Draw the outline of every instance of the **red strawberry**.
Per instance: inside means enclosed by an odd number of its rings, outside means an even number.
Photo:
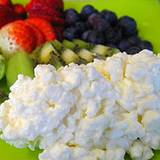
[[[14,7],[13,5],[15,13],[18,13],[16,14],[23,18],[26,18],[26,11],[23,5],[19,4],[14,4]]]
[[[29,12],[32,10],[42,10],[44,14],[50,15],[53,16],[51,15],[55,16],[60,17],[62,16],[62,13],[58,11],[57,11],[49,6],[45,4],[38,2],[33,1],[32,6],[28,9],[25,10]]]
[[[39,29],[43,34],[45,36],[45,40],[48,41],[56,39],[56,34],[54,29],[50,23],[44,19],[40,18],[30,18],[26,20],[27,22],[33,25]]]
[[[24,22],[30,27],[31,27],[34,32],[36,39],[36,46],[40,46],[41,45],[45,42],[45,38],[42,32],[36,27],[30,23],[26,21]]]
[[[10,0],[0,0],[0,5],[9,6],[13,5],[12,4]]]
[[[29,17],[36,18],[36,17],[43,18],[50,22],[54,24],[61,25],[65,24],[64,23],[64,21],[61,17],[63,16],[61,12],[56,11],[52,8],[48,6],[45,4],[43,4],[39,2],[35,3],[33,3],[32,8],[31,6],[29,10],[27,10],[29,14]]]
[[[48,6],[52,6],[51,7],[59,10],[63,10],[64,9],[64,5],[63,0],[40,0],[44,2],[42,3],[46,3]]]
[[[13,10],[11,7],[7,6],[0,5],[0,28],[4,25],[10,22],[14,21],[18,19],[20,19],[20,17],[18,17],[18,16]]]
[[[40,3],[43,5],[48,5],[46,6],[50,7],[55,10],[63,10],[64,6],[63,0],[31,0],[31,1],[28,5],[27,3],[26,9],[29,10],[35,5],[35,4]]]
[[[39,14],[40,12],[41,11],[37,12],[32,12],[34,13],[30,12],[30,16],[28,17],[33,18],[40,18],[44,19],[48,21],[52,24],[58,26],[63,26],[64,24],[64,19],[56,17],[52,17],[44,14]]]
[[[0,31],[0,47],[2,51],[9,55],[10,54],[12,54],[18,51],[25,51],[29,53],[34,49],[35,49],[36,45],[35,42],[36,38],[34,34],[34,32],[24,21],[20,20],[8,24],[3,27],[2,28]]]

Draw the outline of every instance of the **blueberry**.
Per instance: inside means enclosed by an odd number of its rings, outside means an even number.
[[[99,14],[95,13],[93,13],[93,14],[89,16],[88,21],[89,22],[87,22],[89,27],[94,29],[95,30],[99,32],[103,32],[104,31],[111,26],[110,25],[110,24],[105,21]]]
[[[94,30],[90,32],[88,36],[88,42],[95,44],[104,44],[105,42],[105,38],[103,34]]]
[[[87,31],[85,31],[82,35],[81,37],[83,39],[81,40],[88,41],[89,34],[93,31],[89,30]]]
[[[116,14],[114,12],[107,10],[103,10],[101,13],[102,18],[103,18],[109,23],[112,25],[116,25],[118,23],[118,19]]]
[[[109,27],[110,29],[110,24],[106,21],[103,19],[99,19],[101,20],[97,21],[93,27],[94,29],[100,32],[102,32],[108,29]]]
[[[134,36],[130,37],[127,39],[131,46],[138,46],[140,44],[141,40],[138,36]]]
[[[92,14],[97,12],[97,10],[91,5],[87,5],[83,7],[81,11],[81,14],[82,18],[86,19]]]
[[[110,44],[114,44],[114,45],[118,44],[121,40],[122,37],[121,32],[119,29],[112,28],[108,28],[105,32],[105,38],[107,43]]]
[[[101,20],[102,19],[100,15],[98,13],[95,13],[91,14],[88,18],[88,24],[90,24],[90,26],[94,27],[94,26],[96,22]]]
[[[141,39],[137,36],[132,36],[132,37],[125,39],[124,39],[120,42],[118,46],[121,51],[125,51],[132,46],[139,46],[139,45],[141,41]]]
[[[132,18],[128,16],[123,16],[125,17],[121,17],[119,20],[119,25],[122,31],[122,33],[125,37],[129,37],[135,35],[137,35],[138,31],[137,29],[137,25],[136,21]]]
[[[139,47],[135,46],[129,48],[125,51],[129,54],[135,54],[140,52],[141,50]]]
[[[91,24],[87,21],[85,23],[88,29],[92,29],[93,28]]]
[[[69,39],[67,40],[72,40],[76,38],[78,38],[77,31],[77,29],[76,28],[70,27],[71,28],[66,28],[64,32],[64,38]]]
[[[121,52],[122,50],[122,52],[127,50],[127,49],[131,47],[131,45],[127,39],[123,39],[123,41],[122,39],[118,45],[118,49],[119,48]]]
[[[151,42],[145,40],[140,43],[140,47],[143,51],[143,49],[147,49],[153,51],[153,46]]]
[[[87,30],[87,26],[86,23],[80,21],[75,23],[75,27],[78,31],[80,35],[81,34],[85,31]]]
[[[72,9],[69,9],[65,11],[65,21],[66,25],[72,25],[76,23],[80,18],[79,15],[76,10]]]

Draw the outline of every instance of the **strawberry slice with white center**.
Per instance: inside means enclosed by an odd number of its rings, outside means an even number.
[[[42,32],[44,36],[46,41],[48,41],[55,40],[57,37],[56,33],[53,26],[47,21],[45,19],[39,18],[30,18],[25,21],[33,25],[37,28]]]
[[[45,37],[41,31],[42,30],[40,30],[36,27],[30,23],[29,24],[26,20],[25,23],[30,27],[30,29],[31,27],[34,32],[36,39],[36,45],[37,47],[43,44],[44,42],[45,44],[46,39],[45,41]]]
[[[30,53],[31,53],[34,48],[35,50],[36,44],[36,38],[33,29],[26,24],[25,21],[19,20],[8,24],[1,28],[0,33],[0,48],[3,54],[8,57],[15,53],[15,52],[20,51],[24,51]]]

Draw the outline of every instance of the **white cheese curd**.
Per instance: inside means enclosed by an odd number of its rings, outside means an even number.
[[[136,140],[138,141],[135,141],[132,145],[129,150],[129,152],[132,158],[136,160],[142,160],[151,159],[153,156],[154,155],[151,149],[152,148],[150,148],[142,143],[143,142]]]
[[[128,55],[124,53],[119,53],[105,60],[96,60],[92,63],[85,65],[70,64],[57,70],[51,65],[38,65],[35,69],[35,78],[32,79],[26,76],[19,75],[15,84],[11,87],[11,91],[9,95],[9,99],[4,102],[0,107],[0,124],[1,138],[19,148],[29,147],[33,150],[36,145],[45,150],[39,156],[40,160],[123,160],[126,152],[130,154],[133,159],[138,160],[148,160],[153,156],[152,149],[160,149],[160,57],[147,50],[145,50],[135,55]]]
[[[42,153],[39,155],[39,159],[42,160],[73,160],[96,160],[98,159],[105,160],[106,157],[105,152],[105,151],[97,149],[93,149],[89,151],[89,150],[83,148],[77,147],[70,147],[66,145],[62,144],[54,144],[54,146],[52,146],[47,149]]]
[[[106,159],[104,160],[109,160],[107,159],[112,160],[120,160],[124,159],[125,151],[123,148],[117,148],[119,147],[115,148],[109,149],[106,151]]]

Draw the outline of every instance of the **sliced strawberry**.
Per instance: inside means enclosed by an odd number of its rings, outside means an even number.
[[[31,5],[30,9],[26,9],[28,13],[29,12],[32,11],[36,10],[34,11],[39,10],[37,11],[41,10],[41,13],[45,13],[43,14],[52,16],[61,17],[62,15],[62,13],[58,11],[57,11],[49,6],[45,4],[38,2],[34,2],[32,6]]]
[[[40,14],[40,10],[38,13],[38,11],[36,12],[30,12],[30,13],[29,17],[32,18],[40,18],[44,19],[48,21],[52,24],[58,26],[63,26],[64,24],[64,19],[62,18],[51,16],[46,15],[44,14]]]
[[[51,8],[55,10],[61,10],[59,11],[63,10],[64,6],[63,0],[31,0],[31,2],[27,4],[26,9],[27,11],[31,9],[35,4],[40,3],[43,5],[46,5]]]
[[[13,5],[12,4],[10,0],[0,0],[0,5],[9,6]]]
[[[45,37],[45,40],[48,41],[53,40],[57,38],[56,35],[55,31],[51,24],[47,21],[45,19],[39,18],[30,18],[26,20],[29,24],[30,23],[36,27],[42,32]]]
[[[36,25],[33,25],[30,23],[26,21],[25,22],[28,26],[29,24],[29,28],[30,26],[34,32],[36,39],[36,46],[40,46],[41,45],[45,42],[45,38],[42,32],[36,27],[34,26]]]
[[[25,18],[26,18],[26,14],[27,14],[25,9],[23,5],[16,3],[18,4],[14,4],[13,8],[14,8],[15,13],[17,13],[20,17]]]
[[[45,19],[53,24],[60,25],[64,25],[64,19],[62,18],[63,16],[64,15],[60,12],[56,11],[52,8],[48,6],[45,4],[43,4],[39,2],[35,3],[33,3],[33,5],[29,8],[31,9],[27,10],[29,14],[29,17],[36,18],[36,17],[40,18],[44,18]]]
[[[64,4],[63,0],[40,0],[44,2],[53,8],[60,10],[63,10],[64,8]]]
[[[32,50],[35,49],[36,46],[35,41],[36,43],[36,38],[34,34],[34,32],[24,21],[20,20],[13,22],[6,25],[0,30],[0,47],[2,51],[8,54],[12,54],[18,51],[25,51],[29,53],[31,53]]]
[[[16,20],[18,19],[22,19],[14,12],[13,8],[12,8],[8,6],[6,6],[0,5],[0,28],[6,24]]]

